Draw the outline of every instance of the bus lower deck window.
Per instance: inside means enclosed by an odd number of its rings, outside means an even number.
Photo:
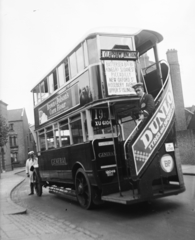
[[[48,149],[51,149],[55,147],[54,142],[54,140],[53,131],[49,131],[51,132],[47,132],[46,137],[47,135],[47,145]]]
[[[40,149],[41,151],[45,151],[46,149],[45,139],[45,135],[43,134],[39,136]]]
[[[60,131],[61,141],[61,145],[62,147],[70,145],[70,132],[68,126],[68,124],[61,126],[60,127]]]
[[[71,123],[71,129],[73,141],[73,144],[79,143],[83,142],[83,137],[82,130],[81,119],[79,119]]]

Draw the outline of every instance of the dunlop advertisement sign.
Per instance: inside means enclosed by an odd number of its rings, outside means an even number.
[[[165,134],[170,124],[174,114],[174,110],[175,108],[173,94],[170,80],[166,87],[165,94],[158,108],[144,129],[141,133],[138,138],[132,146],[132,148],[134,159],[136,171],[137,176],[147,162],[153,152],[157,148],[158,144]]]

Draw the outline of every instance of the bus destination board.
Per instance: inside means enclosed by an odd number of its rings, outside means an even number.
[[[106,81],[107,85],[108,95],[122,95],[135,94],[135,92],[133,88],[132,87],[136,82],[135,62],[133,61],[117,61],[106,60],[104,63],[106,77]]]
[[[120,50],[115,50],[111,49],[113,50],[101,50],[101,60],[107,60],[111,59],[120,60],[136,60],[137,58],[137,53],[136,51]]]

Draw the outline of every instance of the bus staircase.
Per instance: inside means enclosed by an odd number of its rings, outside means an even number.
[[[135,168],[134,164],[132,160],[132,156],[129,155],[129,150],[127,149],[131,149],[132,144],[143,129],[143,125],[139,130],[137,126],[141,125],[141,121],[135,128],[133,132],[129,135],[128,139],[126,142],[126,146],[124,149],[125,154],[126,176],[122,179],[119,173],[119,169],[117,172],[118,176],[118,183],[119,187],[117,192],[108,194],[103,195],[101,198],[104,201],[120,203],[125,205],[130,204],[134,202],[138,202],[141,201],[137,185],[137,183],[139,180],[135,174],[135,170],[133,171],[131,170]],[[123,183],[125,183],[123,187],[119,186]],[[132,175],[134,175],[133,179]],[[114,155],[117,156],[117,154]]]
[[[147,181],[146,177],[150,178],[149,174],[145,174],[148,176],[141,179],[140,178],[140,177],[136,175],[135,164],[133,160],[132,146],[141,132],[142,132],[145,127],[150,119],[146,119],[144,120],[139,122],[132,132],[131,132],[129,136],[124,144],[125,164],[126,170],[126,174],[125,178],[121,179],[122,178],[119,173],[117,161],[116,162],[118,178],[118,190],[117,192],[108,194],[103,192],[103,196],[100,198],[104,201],[115,202],[123,204],[130,204],[134,202],[138,202],[143,201],[143,196],[146,200],[147,199],[152,196],[152,192],[148,190],[148,191],[144,189],[146,187],[147,189],[147,187],[144,182],[144,178]],[[156,98],[158,99],[155,99],[155,109],[157,109],[161,101],[160,98]],[[125,182],[124,190],[122,190],[121,186],[120,186],[122,182]],[[115,155],[117,159],[117,154],[115,150]],[[142,196],[140,195],[140,191],[142,191]],[[127,188],[127,184],[128,186],[128,190],[126,190]]]

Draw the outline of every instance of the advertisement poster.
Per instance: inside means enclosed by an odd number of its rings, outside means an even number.
[[[132,148],[134,159],[136,170],[136,174],[138,175],[141,170],[147,162],[151,155],[158,145],[158,144],[162,138],[165,134],[170,124],[173,117],[175,108],[173,95],[172,90],[171,84],[170,81],[167,85],[167,88],[163,99],[161,103],[156,111],[138,138],[132,146]]]
[[[104,61],[105,67],[106,78],[108,93],[108,95],[125,95],[135,93],[132,87],[136,82],[135,63],[135,61],[124,61],[118,60],[120,61],[113,60],[115,61],[110,60],[106,60]]]
[[[62,91],[59,92],[58,95],[49,102],[43,106],[39,109],[39,124],[42,124],[61,113],[66,111],[79,104],[79,100],[74,96],[78,96],[78,84],[73,85],[70,89]]]

